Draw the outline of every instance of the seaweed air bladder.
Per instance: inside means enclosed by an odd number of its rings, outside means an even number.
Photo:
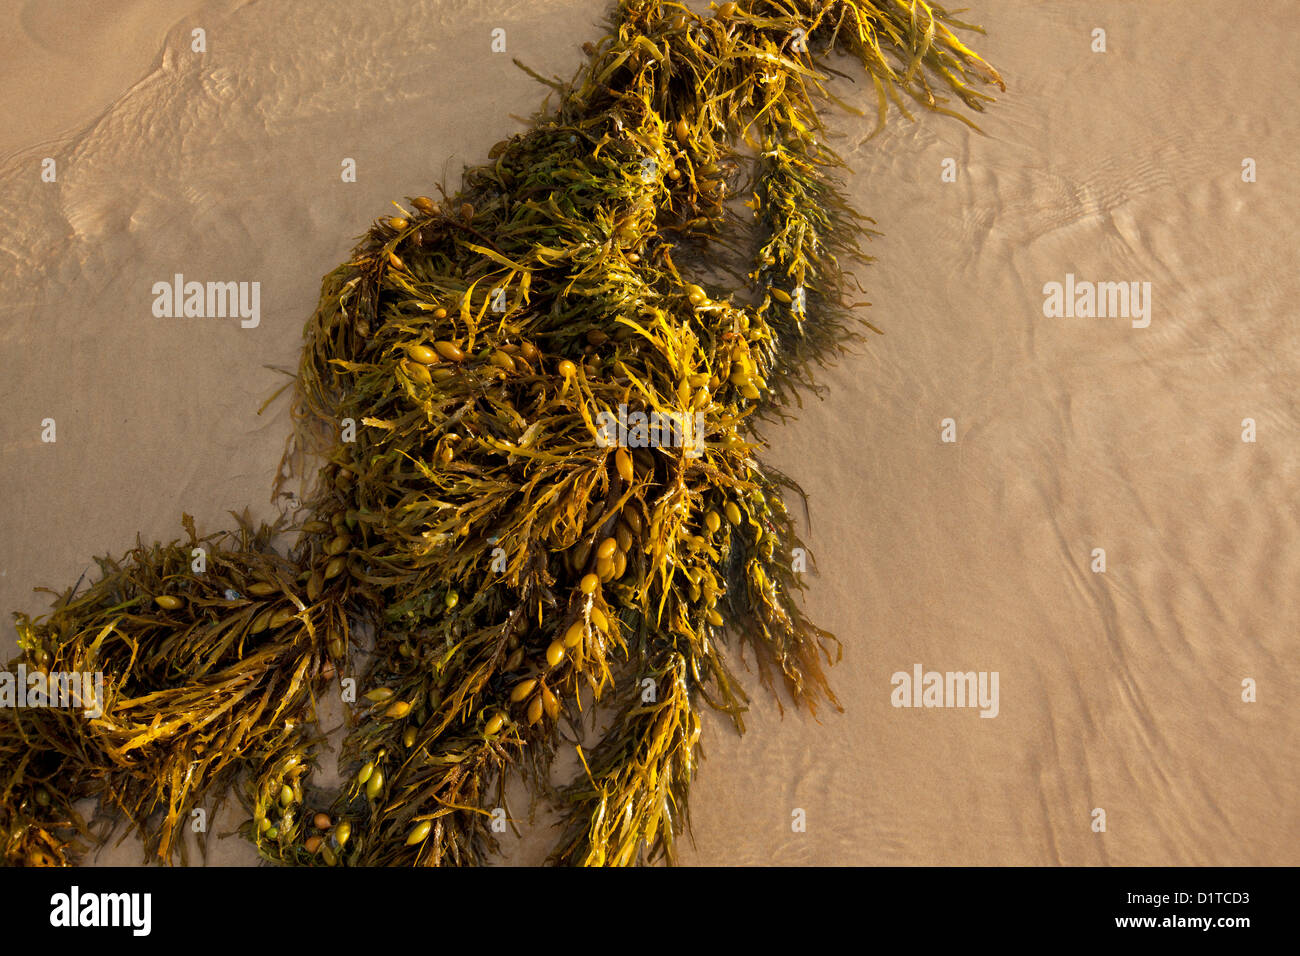
[[[58,594],[49,615],[17,618],[22,666],[35,671],[103,673],[102,713],[94,719],[56,708],[4,708],[0,716],[0,830],[7,864],[66,864],[107,837],[104,821],[127,820],[158,860],[183,860],[190,811],[233,795],[247,810],[242,831],[265,860],[302,866],[480,864],[493,850],[507,782],[517,775],[564,812],[553,863],[611,866],[673,859],[685,826],[704,706],[725,712],[739,731],[748,699],[732,661],[751,661],[763,685],[801,707],[839,706],[825,676],[840,646],[800,612],[792,555],[800,547],[785,500],[798,486],[760,463],[755,417],[778,409],[819,363],[871,327],[845,298],[871,222],[846,203],[817,109],[836,102],[827,89],[832,54],[863,69],[879,124],[891,107],[980,111],[1002,79],[957,36],[977,29],[920,0],[749,0],[700,13],[660,0],[623,0],[572,82],[541,79],[553,93],[528,130],[496,145],[455,194],[414,198],[374,224],[347,262],[325,277],[297,372],[289,471],[317,463],[302,520],[201,538],[187,516],[187,539],[102,560],[97,582]],[[312,782],[323,744],[315,707],[343,675],[358,679],[344,744],[345,786],[332,794]],[[579,740],[577,777],[557,792],[546,782],[565,729]],[[81,819],[74,803],[94,797],[101,825]],[[586,717],[597,707],[612,718],[598,740]],[[751,186],[744,207],[731,201],[743,176]],[[601,425],[618,416],[617,441]]]

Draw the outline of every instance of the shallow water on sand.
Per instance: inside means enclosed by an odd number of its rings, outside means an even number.
[[[1296,644],[1300,615],[1297,276],[1290,259],[1297,217],[1296,118],[1275,93],[1300,87],[1281,19],[1300,27],[1297,10],[1207,3],[1141,4],[984,0],[969,14],[990,32],[977,46],[1001,70],[1011,87],[981,120],[985,137],[948,118],[927,115],[862,142],[875,119],[834,119],[856,203],[884,232],[862,277],[881,336],[821,375],[825,398],[806,397],[793,422],[768,428],[770,462],[799,479],[810,499],[808,611],[845,642],[833,679],[845,712],[785,713],[757,692],[743,739],[709,715],[684,863],[1297,864],[1300,841]],[[229,524],[228,509],[273,517],[269,491],[290,424],[283,401],[256,412],[296,363],[300,334],[323,276],[389,202],[448,183],[538,106],[545,91],[509,62],[516,56],[544,75],[572,75],[582,41],[598,37],[604,3],[113,2],[88,20],[80,4],[31,0],[4,12],[0,93],[9,121],[0,141],[0,353],[8,371],[0,387],[0,608],[39,612],[47,602],[32,586],[67,587],[101,554],[179,534],[182,510],[208,530]],[[262,282],[261,323],[154,318],[151,286],[179,272],[196,279]],[[999,672],[999,711],[891,706],[891,674],[924,670]],[[1078,280],[1151,283],[1151,318],[1045,318],[1043,285]],[[502,859],[536,862],[552,838],[539,822]],[[211,862],[254,862],[252,850],[236,838],[215,841]],[[873,110],[868,91],[841,83],[837,92]],[[101,853],[99,863],[136,860],[130,845]],[[489,50],[494,27],[507,29],[507,54]],[[57,183],[40,181],[41,158],[56,160]],[[44,418],[56,418],[58,442],[40,443]],[[339,181],[344,158],[356,160],[357,183]],[[1242,183],[1243,158],[1257,161],[1258,182]],[[1096,27],[1107,30],[1107,53],[1089,50]],[[190,50],[193,29],[206,30],[207,53]],[[1258,702],[1242,702],[1244,679],[1258,682]],[[955,159],[956,182],[940,180],[945,158]],[[952,419],[957,441],[941,442],[942,420]],[[1249,417],[1258,440],[1241,441]]]

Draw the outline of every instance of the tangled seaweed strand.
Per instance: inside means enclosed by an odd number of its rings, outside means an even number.
[[[48,671],[99,670],[106,675],[102,717],[49,709],[7,710],[0,725],[0,831],[8,864],[67,863],[83,838],[104,839],[76,815],[74,801],[93,796],[102,814],[125,816],[160,860],[185,851],[176,831],[196,806],[236,789],[250,814],[243,830],[266,860],[303,865],[477,864],[495,848],[494,823],[512,773],[565,812],[554,863],[617,866],[675,856],[674,839],[684,830],[704,703],[729,714],[739,731],[747,700],[728,655],[752,656],[763,683],[808,708],[837,703],[822,668],[839,656],[835,638],[806,620],[793,599],[801,586],[791,567],[799,542],[783,495],[795,485],[758,463],[754,415],[777,411],[819,360],[859,334],[844,278],[871,223],[847,205],[818,114],[836,52],[860,64],[873,82],[881,123],[891,103],[949,112],[936,87],[979,111],[999,76],[953,33],[974,28],[919,0],[760,0],[724,4],[707,17],[659,0],[624,0],[573,82],[548,81],[558,100],[438,202],[419,196],[369,230],[347,263],[328,275],[305,334],[288,462],[323,456],[301,527],[251,530],[200,542],[187,518],[188,543],[133,551],[80,597],[68,591],[39,622],[17,616],[24,665]],[[363,669],[344,749],[349,781],[322,816],[309,777],[319,751],[314,702],[357,658]],[[557,793],[547,787],[551,760],[599,700],[614,711],[608,731],[581,757],[580,776]],[[744,169],[751,169],[749,212],[734,201]],[[299,535],[284,558],[271,545],[284,529]],[[203,546],[208,566],[195,572],[190,556]]]

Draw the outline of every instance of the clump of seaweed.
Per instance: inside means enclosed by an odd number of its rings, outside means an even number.
[[[338,602],[327,600],[308,605],[297,595],[297,564],[271,549],[272,529],[242,527],[238,533],[200,539],[187,515],[188,542],[137,548],[120,562],[100,560],[101,578],[85,592],[60,595],[51,614],[38,622],[16,616],[23,663],[33,674],[103,675],[99,688],[82,682],[76,706],[9,709],[0,730],[6,776],[3,806],[19,822],[25,818],[24,806],[42,810],[35,817],[87,832],[70,805],[73,798],[96,796],[102,809],[119,813],[141,834],[149,851],[164,859],[185,848],[177,834],[208,795],[219,797],[254,759],[302,751],[309,738],[314,693],[322,687],[329,643],[347,634],[348,623]],[[10,831],[6,859],[40,862],[61,852],[48,846],[49,826]]]
[[[323,456],[302,524],[198,541],[134,551],[82,595],[66,594],[40,622],[18,617],[24,664],[49,671],[98,669],[106,675],[101,718],[50,710],[15,710],[0,720],[0,775],[6,863],[65,863],[78,836],[95,838],[71,804],[86,795],[129,820],[161,860],[183,851],[176,830],[199,801],[237,789],[250,814],[244,830],[266,860],[302,865],[475,864],[491,851],[507,779],[517,773],[566,813],[555,863],[611,866],[673,857],[696,762],[702,704],[727,712],[739,730],[747,701],[730,656],[752,656],[762,681],[801,706],[838,705],[823,668],[840,653],[834,637],[807,621],[796,604],[798,538],[784,497],[795,485],[759,463],[754,417],[777,410],[820,360],[859,334],[845,279],[871,224],[845,201],[819,114],[835,53],[871,76],[882,123],[890,102],[947,112],[941,89],[978,111],[989,97],[973,84],[1002,81],[953,31],[972,28],[922,0],[757,0],[719,5],[709,16],[663,0],[623,0],[572,82],[544,80],[558,96],[527,131],[498,144],[452,196],[417,197],[373,225],[346,263],[325,277],[296,378],[294,461]],[[344,749],[349,784],[311,816],[315,700],[357,661],[363,669]],[[546,784],[553,756],[599,702],[613,712],[608,730],[581,757],[580,777],[554,794]],[[283,557],[271,545],[281,529],[299,535]],[[206,545],[207,568],[194,571],[190,554]],[[354,656],[359,631],[373,638],[367,655]],[[744,169],[750,170],[748,203],[738,203]]]

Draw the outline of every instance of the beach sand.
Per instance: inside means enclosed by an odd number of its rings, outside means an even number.
[[[832,679],[845,710],[781,714],[753,676],[746,736],[708,714],[684,864],[1300,864],[1300,684],[1294,662],[1300,623],[1300,420],[1297,117],[1284,103],[1300,82],[1291,46],[1300,11],[1286,4],[978,1],[966,15],[990,34],[973,42],[1009,82],[975,133],[952,117],[893,115],[877,137],[870,86],[835,83],[867,116],[832,115],[854,201],[885,233],[869,247],[879,261],[859,273],[879,335],[818,377],[826,392],[766,429],[767,461],[798,479],[809,497],[807,611],[845,645]],[[273,519],[270,489],[291,424],[284,399],[257,410],[292,370],[321,279],[390,202],[448,185],[539,106],[545,90],[510,62],[516,56],[544,75],[572,75],[582,41],[599,37],[604,2],[205,2],[25,0],[0,11],[0,209],[0,405],[0,608],[38,613],[49,604],[33,587],[65,588],[94,567],[92,556],[180,535],[183,511],[205,531],[231,526],[230,509]],[[155,318],[151,286],[180,272],[190,279],[261,282],[261,322]],[[893,707],[892,674],[923,670],[998,672],[998,709]],[[1150,320],[1045,316],[1045,283],[1150,282]],[[502,863],[537,863],[554,837],[543,816],[503,846]],[[208,863],[255,863],[247,843],[214,839]],[[128,841],[93,862],[137,862],[139,849]],[[491,30],[506,29],[507,53],[491,52]],[[56,419],[57,442],[40,441],[45,418]],[[41,181],[43,158],[56,161],[57,182]],[[206,31],[207,52],[190,49],[195,28]],[[341,162],[351,158],[358,181],[341,182]],[[1106,53],[1092,51],[1095,28],[1106,30]],[[229,831],[239,817],[227,810],[213,832]],[[1254,159],[1258,181],[1243,182],[1244,159]]]

